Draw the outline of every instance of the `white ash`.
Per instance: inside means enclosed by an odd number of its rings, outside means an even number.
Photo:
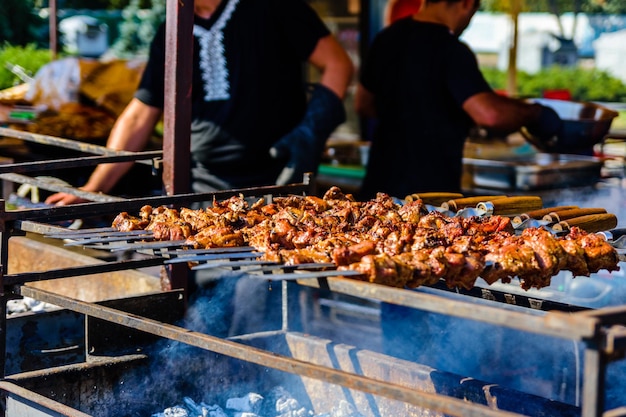
[[[59,307],[57,306],[27,297],[22,297],[24,298],[9,300],[7,303],[7,315],[28,312],[32,312],[36,313],[49,311],[59,309]]]
[[[167,408],[161,413],[153,414],[152,417],[229,417],[221,407],[217,405],[210,405],[203,403],[198,404],[186,396],[183,400],[185,406],[179,405]]]
[[[209,405],[203,402],[197,403],[187,396],[183,400],[184,404],[167,408],[162,412],[154,414],[150,417],[364,417],[353,405],[343,400],[328,413],[317,414],[303,406],[283,387],[276,387],[270,391],[266,397],[256,393],[249,393],[242,397],[229,398],[226,402],[225,410],[218,405]]]
[[[166,417],[187,417],[189,416],[187,412],[184,408],[177,406],[169,408],[168,408],[164,411],[163,415]]]
[[[250,416],[244,415],[243,414],[239,417],[251,417],[256,415],[260,410],[263,399],[261,395],[254,393],[250,393],[245,396],[240,398],[231,398],[227,400],[226,404],[226,408],[238,411],[244,413],[250,414]]]

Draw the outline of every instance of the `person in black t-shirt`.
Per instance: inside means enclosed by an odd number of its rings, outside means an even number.
[[[389,25],[400,19],[409,17],[420,11],[423,1],[424,0],[388,0],[384,12],[384,22],[383,22],[385,26]]]
[[[342,101],[353,72],[350,58],[314,11],[302,0],[196,0],[194,4],[194,44],[191,129],[191,165],[192,191],[207,192],[225,189],[300,182],[304,172],[316,171],[327,137],[346,118]],[[143,150],[163,112],[164,99],[165,33],[164,24],[159,30],[152,44],[148,63],[135,96],[116,122],[106,145],[113,149],[134,151]],[[81,190],[108,193],[133,164],[100,164]],[[309,89],[303,81],[303,65],[306,61],[321,71],[320,82]],[[69,194],[57,193],[47,198],[45,203],[62,205],[85,201]]]
[[[546,140],[560,133],[562,121],[553,109],[501,96],[494,93],[481,74],[474,53],[457,38],[468,25],[478,7],[478,0],[426,0],[422,8],[414,17],[399,20],[382,30],[375,38],[360,73],[360,83],[357,89],[356,108],[361,115],[378,119],[371,146],[366,176],[360,198],[370,198],[380,191],[402,199],[409,194],[428,191],[461,192],[462,159],[464,143],[472,126],[477,125],[502,132],[512,132],[525,125],[536,136]],[[474,359],[481,356],[480,347],[489,346],[492,334],[480,332],[489,326],[472,325],[471,321],[388,303],[381,303],[381,326],[383,334],[383,351],[390,355],[465,376],[475,376]],[[441,354],[443,348],[455,354]],[[468,344],[478,338],[483,342]]]
[[[477,125],[503,133],[514,132],[524,125],[536,136],[546,140],[561,131],[562,122],[553,109],[498,95],[488,85],[480,71],[474,53],[457,38],[468,25],[478,7],[477,0],[426,0],[421,11],[409,18],[399,20],[382,30],[374,39],[361,69],[355,104],[359,115],[376,119],[366,176],[362,187],[360,199],[371,198],[379,191],[401,198],[413,193],[429,191],[461,192],[462,159],[464,143],[472,126]]]
[[[191,102],[191,184],[193,192],[209,192],[226,189],[301,182],[305,172],[316,172],[327,138],[346,117],[342,101],[353,73],[353,66],[347,54],[314,11],[302,0],[195,0],[194,5],[192,93]],[[280,292],[270,292],[262,281],[237,276],[224,278],[225,273],[203,270],[190,272],[188,287],[190,298],[190,315],[199,314],[198,326],[207,326],[202,331],[221,336],[243,331],[257,322],[270,327],[280,320],[278,308],[264,309],[265,302],[271,305]],[[151,46],[148,63],[135,96],[118,119],[110,135],[107,146],[119,150],[138,151],[144,149],[164,110],[165,29],[162,25]],[[99,164],[81,190],[93,192],[109,192],[133,164]],[[311,88],[303,82],[303,65],[307,62],[320,71],[320,81]],[[66,205],[84,201],[70,194],[56,193],[45,199],[48,204]],[[254,299],[246,298],[245,294],[254,294]],[[210,300],[208,305],[197,300]]]

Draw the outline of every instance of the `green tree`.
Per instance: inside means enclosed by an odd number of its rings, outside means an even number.
[[[14,45],[26,45],[34,41],[36,36],[34,27],[39,23],[39,20],[33,12],[33,8],[34,4],[33,0],[2,0],[2,6],[0,9],[0,44],[7,42]]]
[[[582,3],[582,11],[586,13],[603,14],[626,14],[626,3],[622,0],[588,0]]]
[[[34,76],[39,68],[51,61],[51,54],[49,50],[45,49],[39,49],[35,44],[29,44],[25,46],[17,46],[6,43],[0,46],[0,89],[8,88],[23,82],[23,80],[10,69],[15,65],[21,67],[28,76]]]
[[[149,47],[159,25],[165,20],[166,8],[165,0],[152,0],[149,8],[145,9],[145,0],[130,0],[129,4],[123,11],[124,20],[120,25],[120,35],[117,41],[112,45],[111,50],[112,54],[118,57],[126,57],[140,55],[147,55]]]
[[[567,89],[572,93],[573,99],[583,101],[618,102],[626,102],[626,84],[604,71],[595,69],[555,67],[546,68],[535,74],[529,74],[522,71],[518,72],[519,97],[541,97],[544,90],[557,89]],[[482,68],[482,72],[489,84],[497,90],[506,88],[507,76],[505,72],[492,68]]]

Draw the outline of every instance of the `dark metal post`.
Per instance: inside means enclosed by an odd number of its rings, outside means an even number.
[[[5,212],[5,200],[0,200],[0,224],[0,291],[2,291],[0,295],[0,377],[4,378],[6,371],[6,353],[7,331],[7,302],[9,298],[9,292],[5,286],[4,278],[8,271],[8,241],[9,237],[6,228],[6,220],[3,215]]]
[[[581,417],[596,417],[603,415],[605,402],[604,399],[606,374],[606,370],[609,361],[599,341],[595,340],[587,342],[584,355],[584,365],[582,409]]]
[[[192,68],[193,46],[193,34],[194,0],[168,0],[166,14],[166,50],[164,122],[163,155],[164,159],[163,172],[163,181],[166,194],[171,195],[189,192],[190,172],[190,139]],[[173,265],[169,271],[171,289],[187,288],[188,268],[184,265]]]
[[[163,179],[166,193],[170,195],[189,192],[189,172],[191,104],[191,91],[193,44],[192,30],[193,26],[193,0],[168,0],[167,5],[166,16],[166,56],[165,79],[164,128],[163,148],[164,156]]]
[[[58,53],[59,49],[58,44],[58,30],[57,7],[57,0],[49,0],[49,48],[51,52],[51,56],[52,60],[56,60]]]

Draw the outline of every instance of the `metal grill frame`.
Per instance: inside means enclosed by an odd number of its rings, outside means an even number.
[[[359,375],[320,366],[256,349],[228,340],[210,336],[94,304],[80,301],[23,285],[28,282],[117,270],[131,269],[162,264],[164,259],[157,257],[146,260],[111,262],[90,266],[37,273],[7,274],[8,237],[28,232],[47,233],[60,230],[58,226],[51,226],[44,222],[52,220],[64,220],[97,214],[137,210],[145,204],[179,206],[190,202],[224,198],[234,195],[273,195],[310,192],[310,185],[305,183],[296,186],[257,188],[229,191],[205,195],[193,194],[152,197],[100,203],[86,203],[73,206],[7,211],[0,207],[0,219],[3,267],[1,276],[3,329],[6,329],[6,301],[17,296],[26,296],[92,317],[116,322],[135,329],[268,367],[318,379],[368,393],[374,394],[452,415],[467,416],[512,416],[518,414],[497,410],[442,395],[419,392],[388,382],[370,379]],[[412,308],[464,318],[544,335],[577,340],[585,344],[585,361],[582,416],[602,416],[604,406],[603,397],[606,368],[610,360],[623,354],[626,347],[626,306],[583,311],[574,313],[550,312],[541,317],[489,306],[449,299],[444,297],[372,284],[345,278],[327,278],[323,280],[300,280],[296,283],[282,282],[284,292],[283,309],[288,302],[286,288],[289,284],[317,288],[324,287],[338,293],[396,304]],[[289,331],[288,316],[282,331]],[[2,351],[6,351],[5,339],[1,337]]]
[[[78,150],[93,151],[100,156],[57,161],[43,164],[12,164],[0,167],[0,178],[11,181],[27,182],[47,190],[68,192],[80,195],[78,190],[51,187],[47,184],[18,174],[50,168],[89,166],[102,162],[143,161],[150,159],[153,166],[159,165],[163,155],[165,189],[169,196],[134,200],[127,200],[93,194],[85,197],[97,202],[65,207],[58,207],[7,212],[0,200],[0,307],[0,349],[3,378],[6,352],[6,302],[17,296],[27,296],[100,319],[119,322],[126,326],[216,352],[273,368],[310,377],[420,406],[451,415],[466,416],[515,416],[519,414],[498,410],[448,397],[418,392],[398,385],[308,363],[184,329],[113,309],[61,296],[22,285],[28,282],[72,275],[90,274],[110,270],[120,270],[145,266],[137,263],[110,263],[100,266],[35,274],[8,275],[8,238],[28,232],[47,233],[55,227],[46,224],[51,220],[68,220],[90,215],[135,210],[146,204],[178,204],[207,200],[207,195],[187,195],[188,179],[173,172],[185,172],[189,151],[182,138],[188,141],[189,125],[180,114],[188,115],[189,102],[186,95],[190,88],[190,77],[185,76],[186,65],[178,65],[179,61],[190,61],[190,48],[176,47],[190,37],[193,10],[180,2],[167,2],[167,58],[166,87],[164,153],[127,153],[93,148],[85,149],[81,143]],[[540,317],[413,292],[340,278],[329,278],[323,282],[332,291],[386,302],[541,334],[579,340],[585,344],[585,360],[582,417],[595,417],[603,415],[604,403],[603,396],[607,365],[613,358],[623,355],[626,348],[626,306],[570,313],[550,312]],[[84,414],[17,386],[6,380],[1,380],[0,390],[12,393],[67,416],[84,416]],[[65,147],[75,145],[62,139],[24,133],[22,139]],[[626,406],[604,414],[611,417],[626,415]],[[0,128],[0,135],[17,137],[14,130]],[[320,286],[318,281],[306,280],[297,285]],[[270,193],[290,192],[288,188],[273,188]],[[233,192],[210,194],[224,199]],[[297,192],[306,192],[310,184],[304,184]],[[257,190],[236,190],[240,193],[261,191]],[[285,297],[288,283],[282,282]],[[174,137],[180,138],[175,148]]]

